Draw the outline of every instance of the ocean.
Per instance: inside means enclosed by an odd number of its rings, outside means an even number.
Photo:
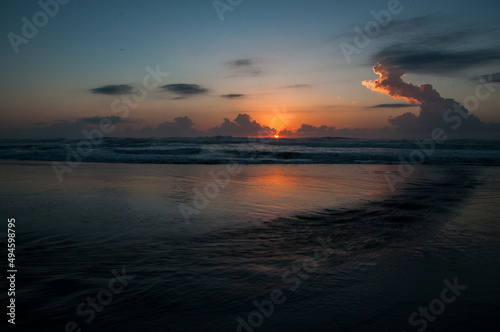
[[[0,140],[0,159],[48,161],[77,161],[107,163],[202,164],[221,164],[232,162],[243,164],[399,164],[414,151],[425,151],[425,157],[422,163],[429,164],[458,164],[500,166],[500,141],[476,140],[444,140],[437,143],[429,139],[417,140],[377,140],[334,138],[260,138],[202,137],[193,138],[102,138],[79,140],[53,139],[43,140],[35,139],[13,140]]]
[[[433,145],[428,142],[326,138],[316,139],[266,139],[256,140],[223,137],[183,139],[104,139],[102,143],[88,148],[74,140],[0,140],[1,215],[4,220],[15,218],[16,242],[16,325],[12,331],[306,331],[495,331],[500,307],[500,174],[500,141],[453,140]],[[7,225],[2,232],[2,252],[7,253]],[[59,179],[54,164],[71,168]],[[78,152],[80,159],[66,159],[71,152]],[[7,292],[1,291],[0,301],[7,304]],[[420,155],[419,163],[410,162]]]

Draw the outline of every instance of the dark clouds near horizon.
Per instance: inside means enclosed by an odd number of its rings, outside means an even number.
[[[100,124],[103,120],[111,123],[114,124],[133,123],[134,121],[122,117],[116,116],[105,117],[101,117],[95,116],[96,117],[91,117],[79,119],[78,121],[79,121],[91,124]]]
[[[130,124],[139,122],[115,117],[108,118],[115,126],[115,130],[107,136],[114,137],[131,137],[138,138],[161,137],[197,137],[204,136],[208,137],[219,136],[248,137],[262,136],[267,137],[273,136],[276,132],[275,128],[271,128],[255,121],[247,114],[239,114],[234,120],[224,119],[222,123],[207,130],[202,131],[195,128],[195,123],[187,116],[180,116],[171,121],[166,121],[155,127],[147,126],[132,128]],[[437,116],[442,114],[440,108],[434,112],[430,110],[424,111],[424,115],[416,116],[412,113],[406,113],[388,120],[393,125],[378,129],[354,128],[337,128],[325,125],[317,126],[304,123],[295,131],[285,129],[279,132],[280,136],[293,138],[306,137],[316,137],[377,138],[393,139],[428,138],[434,128],[442,122]],[[10,133],[6,132],[2,134],[9,138],[21,137],[38,138],[55,138],[86,139],[82,133],[84,129],[88,130],[98,128],[98,123],[106,117],[91,117],[77,120],[73,122],[65,121],[58,121],[49,125],[31,128],[28,132],[14,131]],[[469,125],[463,128],[472,130],[458,132],[454,137],[460,138],[465,137],[474,138],[493,137],[500,138],[500,124],[485,124],[474,117],[472,129]],[[431,114],[430,119],[425,114]],[[421,127],[419,123],[423,124],[425,128]],[[467,136],[460,136],[461,132]]]

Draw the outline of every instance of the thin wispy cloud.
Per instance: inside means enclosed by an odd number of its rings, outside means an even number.
[[[281,88],[284,89],[299,89],[308,88],[312,87],[312,85],[306,84],[294,84],[296,85],[291,85],[283,87]]]
[[[250,66],[253,64],[253,60],[251,59],[238,59],[236,60],[230,61],[229,64],[234,67],[239,67]]]
[[[231,76],[256,76],[262,73],[262,69],[260,65],[256,63],[255,59],[246,58],[248,59],[238,59],[227,62],[231,71]]]

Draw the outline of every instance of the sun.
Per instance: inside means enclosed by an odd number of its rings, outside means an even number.
[[[279,135],[277,134],[275,134],[274,137],[275,139],[279,139]]]

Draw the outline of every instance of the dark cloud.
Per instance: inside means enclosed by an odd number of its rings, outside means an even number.
[[[167,121],[163,122],[155,128],[150,126],[146,126],[140,129],[133,129],[132,127],[128,127],[124,130],[123,135],[127,137],[191,137],[200,136],[202,133],[196,130],[194,127],[193,121],[187,116],[182,117],[176,117],[173,122]]]
[[[373,138],[400,138],[404,136],[394,128],[388,127],[380,129],[371,129],[347,128],[337,129],[334,127],[324,125],[320,126],[315,126],[307,124],[302,124],[298,130],[294,131],[285,129],[279,132],[279,137],[296,138],[314,137],[349,138],[364,138],[368,139]]]
[[[500,73],[494,73],[492,74],[484,75],[478,78],[474,79],[474,81],[480,80],[485,82],[488,83],[500,83]]]
[[[162,86],[163,89],[180,95],[185,98],[189,96],[196,95],[200,95],[205,94],[209,92],[209,90],[205,88],[203,88],[196,84],[169,84],[171,85],[166,85]]]
[[[229,94],[225,95],[220,96],[223,98],[230,99],[234,99],[244,97],[244,94]]]
[[[238,60],[229,61],[228,63],[231,70],[231,76],[256,76],[262,73],[261,67],[252,59],[236,59]]]
[[[165,122],[159,125],[156,129],[156,136],[164,137],[187,136],[194,136],[198,133],[193,127],[193,121],[189,117],[185,116],[183,117],[178,117],[174,119],[174,122]]]
[[[253,65],[253,60],[251,59],[236,59],[238,60],[231,61],[228,63],[232,66],[236,67],[249,66]]]
[[[381,104],[369,107],[370,108],[399,108],[412,107],[421,106],[417,104],[409,104],[395,103],[393,104]]]
[[[339,129],[328,125],[316,126],[308,124],[302,124],[300,128],[294,131],[285,129],[279,133],[281,137],[320,137],[375,138],[399,139],[406,138],[428,138],[432,131],[418,131],[430,124],[426,129],[435,129],[439,122],[443,107],[452,107],[453,100],[444,98],[442,103],[422,105],[422,109],[419,115],[408,112],[396,117],[392,117],[388,120],[393,126],[378,129],[343,128]],[[146,126],[138,128],[116,126],[115,130],[107,136],[118,137],[189,137],[212,136],[252,137],[261,136],[274,136],[276,130],[263,125],[255,121],[247,114],[240,114],[233,120],[225,119],[222,124],[205,131],[196,130],[193,121],[187,116],[177,117],[172,121],[166,121],[156,127]],[[60,121],[44,127],[33,128],[27,132],[20,132],[19,130],[3,131],[0,135],[5,138],[64,138],[87,139],[81,132],[85,129],[97,128],[96,117],[89,121],[80,119],[73,122],[65,121]],[[500,138],[500,124],[484,124],[470,114],[472,121],[463,124],[467,130],[456,137],[465,138]]]
[[[107,122],[108,124],[110,120],[112,124],[114,124],[133,123],[134,121],[121,117],[117,116],[103,117],[99,117],[94,117],[84,118],[77,120],[79,121],[91,124],[100,124],[102,120],[108,121]]]
[[[275,130],[258,123],[247,114],[239,114],[233,121],[226,118],[222,124],[214,127],[205,131],[199,131],[194,128],[193,121],[187,116],[175,118],[173,122],[165,122],[159,125],[155,128],[148,126],[137,130],[129,127],[125,130],[124,135],[130,137],[184,137],[207,136],[227,136],[240,137],[263,136],[269,136],[274,135]]]
[[[307,124],[302,124],[302,125],[296,132],[297,136],[306,137],[331,137],[336,135],[336,131],[335,127],[331,127],[323,125],[319,127],[314,126]]]
[[[240,114],[232,121],[226,118],[225,118],[223,123],[219,126],[214,127],[208,131],[208,135],[218,136],[216,135],[225,136],[241,137],[254,136],[267,136],[274,135],[275,130],[266,126],[261,125],[254,120],[247,114]]]
[[[371,47],[377,43],[385,43],[370,58],[369,66],[386,57],[391,59],[393,65],[399,66],[406,72],[430,74],[450,74],[465,69],[486,64],[490,61],[500,59],[500,48],[494,43],[482,49],[472,47],[477,40],[487,38],[495,41],[498,33],[494,29],[486,28],[484,24],[475,22],[457,21],[454,16],[441,13],[433,13],[406,19],[391,20],[387,26],[382,26],[376,37],[370,38],[363,34],[360,39],[369,42]],[[330,36],[334,40],[341,40],[352,46],[355,38],[359,34],[353,29],[357,28],[364,31],[366,24],[370,21],[375,21],[374,16],[370,20],[349,26],[347,32]]]
[[[79,121],[72,122],[68,121],[58,121],[54,123],[49,125],[36,128],[31,128],[25,137],[32,138],[67,138],[74,139],[83,138],[82,130],[86,128],[83,122]]]
[[[449,19],[431,16],[419,22],[418,29],[400,30],[405,32],[401,35],[400,40],[384,46],[371,56],[370,61],[374,63],[380,59],[388,58],[387,62],[392,65],[398,66],[405,72],[432,74],[450,74],[461,70],[486,64],[492,61],[500,59],[500,48],[494,44],[489,47],[481,49],[463,46],[471,44],[477,39],[495,32],[470,23],[466,28],[464,24],[459,25]]]
[[[95,94],[114,95],[130,94],[133,88],[132,86],[128,85],[107,85],[97,88],[91,89],[90,91]]]
[[[175,118],[173,122],[165,122],[159,125],[155,128],[148,126],[138,129],[134,129],[130,127],[125,130],[123,134],[129,137],[184,137],[207,136],[227,136],[240,137],[269,136],[274,135],[275,130],[258,123],[247,114],[239,114],[233,121],[226,118],[222,124],[214,127],[205,131],[199,131],[194,128],[193,121],[187,116]]]
[[[403,71],[411,73],[434,74],[444,74],[455,73],[461,70],[482,65],[487,64],[495,60],[500,60],[500,48],[485,49],[479,50],[424,50],[420,47],[414,48],[400,44],[387,47],[377,52],[372,58],[372,60],[377,59],[386,58],[386,63],[392,66],[397,66]]]
[[[134,123],[135,121],[130,120],[117,116],[103,117],[99,117],[95,117],[81,118],[74,121],[69,121],[59,120],[51,124],[44,124],[43,122],[35,124],[40,127],[31,128],[25,137],[36,138],[60,138],[83,139],[86,137],[81,133],[85,129],[89,130],[92,128],[97,128],[102,120],[106,120],[105,124],[108,125],[112,124],[113,125],[130,123]],[[118,127],[116,127],[113,133],[119,133]]]

